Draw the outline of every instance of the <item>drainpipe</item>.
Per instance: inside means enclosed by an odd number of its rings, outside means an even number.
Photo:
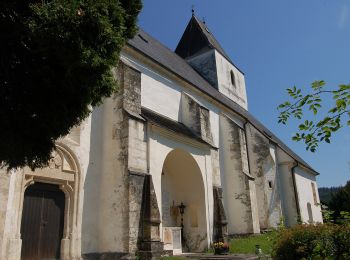
[[[146,136],[147,144],[146,142],[147,147],[146,152],[147,170],[147,173],[150,174],[150,133],[151,129],[150,128],[150,124],[147,120],[146,125]]]
[[[297,214],[298,216],[298,222],[301,218],[300,210],[299,199],[298,192],[296,184],[295,171],[296,167],[300,166],[299,165],[299,162],[296,161],[296,163],[291,169],[292,178],[294,191],[296,203]]]
[[[247,155],[247,159],[249,174],[252,176],[251,168],[250,159],[248,145],[247,133],[247,129],[246,127],[249,122],[250,121],[246,121],[243,126],[244,130],[245,139],[245,143]]]

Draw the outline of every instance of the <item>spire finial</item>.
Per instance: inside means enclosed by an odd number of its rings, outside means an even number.
[[[194,16],[195,10],[194,11],[194,7],[193,3],[191,8],[192,16]]]
[[[206,24],[205,17],[202,18],[203,24]]]

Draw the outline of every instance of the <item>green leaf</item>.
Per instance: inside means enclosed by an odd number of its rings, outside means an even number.
[[[336,106],[339,108],[342,108],[346,106],[346,102],[342,99],[338,99],[336,102]]]
[[[336,107],[333,108],[328,111],[330,113],[334,113],[338,111],[338,108]]]
[[[325,81],[321,80],[322,81],[314,81],[311,85],[314,90],[317,90],[323,88],[321,87],[325,85]]]
[[[350,84],[348,85],[340,84],[342,85],[339,85],[340,90],[346,90],[350,89]]]

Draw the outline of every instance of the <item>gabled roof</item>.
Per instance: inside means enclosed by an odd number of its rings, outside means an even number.
[[[198,141],[199,142],[209,146],[215,149],[217,149],[217,148],[205,141],[203,139],[182,123],[166,117],[162,115],[143,107],[141,110],[141,116],[145,119],[152,124],[165,128],[171,131],[191,138]]]
[[[189,57],[205,51],[211,49],[215,49],[225,57],[228,61],[232,62],[219,43],[215,38],[206,25],[202,22],[193,14],[178,44],[175,51],[179,56],[185,59]]]
[[[214,88],[202,77],[182,58],[161,43],[141,29],[139,29],[139,33],[132,39],[128,41],[128,45],[162,67],[166,69],[188,83],[195,87],[199,90],[222,104],[241,116],[255,127],[290,156],[304,166],[317,174],[319,174],[313,168],[287,146],[250,113],[235,102]]]

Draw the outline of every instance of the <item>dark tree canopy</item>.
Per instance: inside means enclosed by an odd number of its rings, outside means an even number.
[[[324,204],[328,206],[331,199],[332,199],[332,195],[336,193],[344,187],[338,186],[340,187],[322,187],[318,188],[319,197],[320,197],[321,204]]]
[[[350,213],[350,181],[348,181],[345,186],[340,189],[336,192],[331,195],[331,198],[328,205],[330,210],[332,211],[332,217],[334,222],[338,221],[344,217],[342,213],[345,212]]]
[[[133,37],[137,31],[136,18],[142,7],[141,0],[58,0],[44,1],[2,0],[0,4],[0,140],[0,163],[9,169],[19,167],[28,166],[32,169],[46,165],[54,148],[55,140],[68,134],[70,129],[88,116],[91,111],[91,107],[98,105],[104,97],[110,96],[116,90],[117,86],[112,74],[112,67],[118,63],[120,50],[129,38]]]

